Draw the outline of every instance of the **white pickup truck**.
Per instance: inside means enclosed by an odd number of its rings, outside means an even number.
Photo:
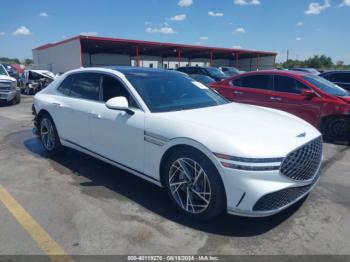
[[[9,76],[9,75],[7,71],[4,66],[0,64],[0,103],[17,104],[19,104],[21,99],[20,90],[17,86],[17,80],[14,78]]]

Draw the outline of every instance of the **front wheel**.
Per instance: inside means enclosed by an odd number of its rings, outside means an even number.
[[[338,117],[333,117],[325,120],[324,124],[323,125],[323,130],[322,130],[326,140],[335,141],[349,141],[350,139],[350,117],[340,116]]]
[[[62,150],[62,146],[59,139],[56,128],[52,119],[49,115],[45,114],[40,120],[40,130],[39,128],[40,134],[40,139],[45,150],[50,154],[54,154],[58,153]]]
[[[169,157],[165,166],[165,184],[169,195],[177,208],[188,216],[202,220],[208,220],[217,216],[223,212],[226,206],[226,199],[224,187],[220,176],[215,167],[206,156],[194,150],[183,149],[175,152]]]

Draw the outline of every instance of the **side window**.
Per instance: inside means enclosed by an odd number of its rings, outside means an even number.
[[[274,83],[275,91],[279,92],[292,93],[297,94],[301,94],[302,90],[305,89],[309,89],[309,88],[299,81],[293,78],[284,76],[280,76],[276,75],[274,78]]]
[[[67,96],[69,96],[70,92],[70,88],[72,83],[72,79],[73,79],[72,75],[67,76],[63,81],[62,81],[60,85],[57,89],[59,92]]]
[[[125,96],[128,101],[130,107],[139,108],[137,104],[129,92],[119,80],[115,78],[110,76],[105,75],[103,76],[102,93],[102,98],[104,102],[105,102],[112,98],[120,96]]]
[[[99,89],[101,76],[97,73],[79,73],[73,75],[73,80],[71,85],[70,96],[72,97],[86,99],[99,101]]]
[[[251,75],[253,76],[248,76],[244,77],[234,80],[234,83],[232,83],[236,86],[242,87],[259,89],[268,90],[273,90],[272,85],[272,76],[266,75]]]
[[[328,79],[333,82],[345,83],[349,83],[350,81],[350,74],[342,73],[333,73],[335,74],[330,74]]]

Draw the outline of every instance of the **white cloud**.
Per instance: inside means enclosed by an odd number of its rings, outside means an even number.
[[[192,5],[193,4],[193,0],[180,0],[178,3],[179,6],[182,7],[188,7]]]
[[[40,11],[39,16],[44,17],[48,17],[48,13],[46,12],[41,12]]]
[[[300,37],[296,37],[296,41],[301,41],[303,39]]]
[[[145,25],[149,25],[153,23],[149,21],[145,21]]]
[[[297,23],[296,26],[303,26],[304,24],[304,23],[300,21],[300,22]]]
[[[24,26],[20,26],[20,27],[16,29],[13,33],[14,36],[19,36],[24,35],[22,36],[27,36],[31,35],[31,34],[30,30],[26,27]]]
[[[98,32],[81,32],[80,35],[89,36],[97,36],[98,34]]]
[[[243,28],[241,27],[239,28],[238,28],[234,31],[237,33],[244,33],[247,31]]]
[[[4,36],[5,34],[5,32],[0,32],[0,36]]]
[[[198,38],[203,41],[207,41],[209,38],[206,36],[201,36],[203,37]]]
[[[175,21],[183,21],[187,18],[186,14],[178,14],[180,15],[176,15],[170,18],[170,20]]]
[[[169,26],[165,25],[166,26],[158,27],[148,27],[144,30],[148,33],[156,33],[169,34],[173,34],[175,33],[174,29]]]
[[[243,48],[239,45],[234,45],[236,46],[232,46],[232,48],[237,49],[241,49]]]
[[[308,8],[305,12],[305,14],[310,15],[317,15],[321,13],[321,11],[322,11],[330,7],[331,5],[329,0],[325,0],[323,5],[318,2],[313,2],[309,4]]]
[[[258,5],[260,4],[260,0],[234,0],[234,4],[237,5]]]
[[[350,0],[343,0],[343,2],[338,6],[340,7],[344,7],[345,6],[350,7]]]
[[[219,12],[216,12],[216,13],[212,11],[209,11],[208,14],[210,16],[216,17],[220,17],[224,16],[224,14]]]

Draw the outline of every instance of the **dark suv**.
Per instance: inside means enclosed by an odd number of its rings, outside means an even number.
[[[217,68],[213,67],[195,67],[190,66],[186,67],[182,67],[178,68],[178,71],[185,73],[189,75],[204,75],[208,76],[212,78],[216,81],[221,81],[227,78],[228,76],[223,73],[222,71]]]
[[[321,76],[330,81],[350,91],[350,71],[328,71],[323,73],[319,76]]]

